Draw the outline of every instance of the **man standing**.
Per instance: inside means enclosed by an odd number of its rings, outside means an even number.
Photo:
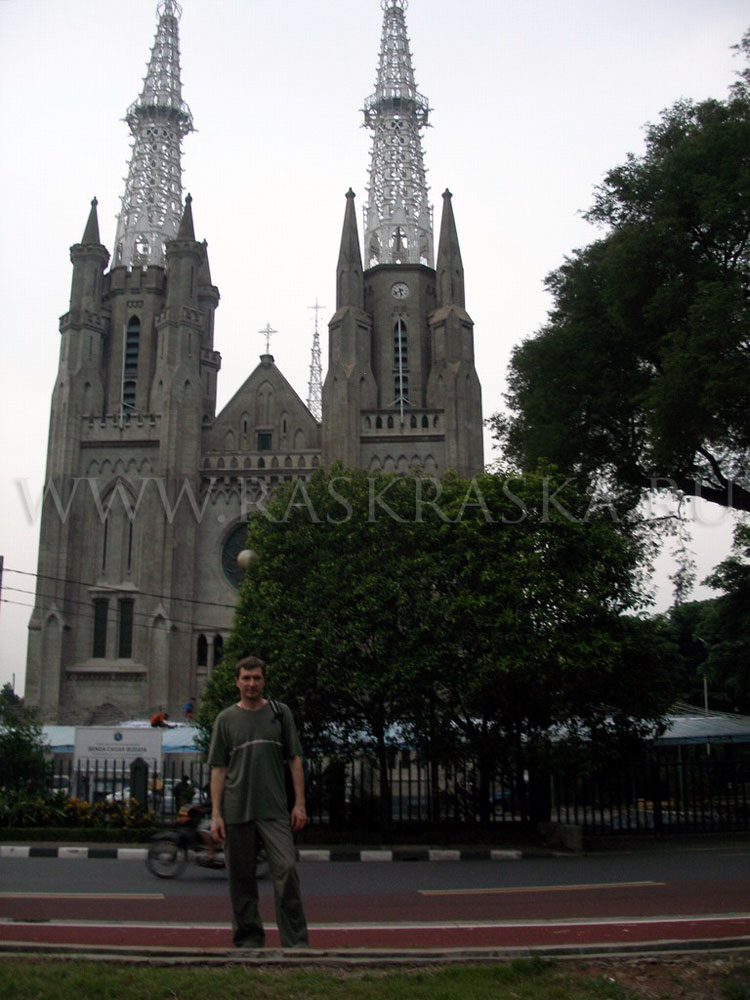
[[[236,663],[235,674],[240,700],[217,715],[213,729],[208,761],[211,766],[212,837],[224,845],[233,913],[233,939],[236,947],[263,948],[265,934],[259,911],[256,872],[258,836],[262,838],[274,883],[277,922],[282,947],[307,947],[308,933],[295,864],[295,851],[292,830],[301,830],[307,822],[301,746],[291,711],[286,705],[269,703],[263,696],[267,665],[257,657],[245,656]],[[289,763],[295,799],[290,815],[285,784],[285,760]]]

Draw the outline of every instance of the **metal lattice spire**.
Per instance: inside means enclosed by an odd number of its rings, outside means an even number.
[[[322,420],[322,370],[320,341],[318,325],[319,311],[326,307],[319,305],[317,298],[315,305],[307,308],[315,310],[315,322],[309,376],[307,406],[318,422]]]
[[[182,11],[176,0],[161,0],[157,8],[158,26],[141,94],[127,110],[126,119],[134,140],[128,175],[115,237],[115,264],[128,266],[161,265],[165,264],[165,243],[177,235],[182,211],[181,146],[183,136],[193,130],[192,114],[181,96],[178,24]]]
[[[375,93],[365,101],[364,113],[365,125],[373,130],[372,149],[368,193],[369,201],[365,208],[365,266],[387,263],[421,263],[433,267],[433,230],[421,141],[421,130],[429,124],[429,102],[416,88],[404,13],[408,5],[407,0],[381,0],[384,16],[379,65]]]

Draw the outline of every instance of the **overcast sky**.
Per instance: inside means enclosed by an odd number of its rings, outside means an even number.
[[[442,192],[450,187],[465,270],[467,308],[475,323],[475,345],[485,416],[501,408],[509,351],[543,324],[549,304],[542,280],[572,250],[598,236],[581,217],[605,171],[643,149],[643,126],[680,97],[724,99],[741,63],[731,51],[750,23],[747,0],[412,0],[406,15],[417,82],[434,110],[424,144],[431,196],[439,220]],[[212,276],[221,293],[214,341],[223,358],[219,381],[219,408],[227,402],[259,361],[266,324],[278,331],[270,345],[278,365],[302,398],[306,400],[316,299],[323,307],[320,319],[324,371],[327,358],[326,323],[334,308],[335,272],[347,188],[356,191],[360,228],[369,160],[369,133],[361,127],[363,101],[374,89],[382,20],[380,0],[184,0],[180,28],[183,92],[198,130],[183,141],[184,191],[192,194],[196,236],[208,242]],[[111,252],[130,151],[125,109],[139,94],[156,28],[156,0],[0,0],[0,290],[3,307],[0,343],[2,466],[0,474],[0,552],[5,559],[0,626],[0,685],[12,678],[22,694],[33,575],[38,547],[38,505],[43,487],[50,398],[58,361],[58,318],[68,309],[71,273],[68,248],[81,239],[92,197],[98,197],[101,239]],[[732,532],[727,518],[709,506],[695,535],[700,577],[726,554]],[[670,602],[665,559],[656,577],[657,608]]]

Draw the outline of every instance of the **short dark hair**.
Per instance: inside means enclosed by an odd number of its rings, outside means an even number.
[[[235,678],[238,679],[241,671],[244,669],[253,669],[260,668],[265,679],[267,670],[266,663],[259,658],[248,654],[242,654],[235,667]]]

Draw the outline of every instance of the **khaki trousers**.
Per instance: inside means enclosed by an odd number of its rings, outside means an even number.
[[[308,930],[301,898],[299,878],[295,867],[296,855],[289,818],[281,819],[257,820],[244,824],[231,824],[226,827],[225,857],[228,869],[230,897],[233,911],[233,939],[235,947],[262,948],[265,944],[265,933],[259,911],[256,872],[256,859],[260,836],[265,846],[266,855],[273,880],[277,923],[282,947],[303,947],[308,945]]]

